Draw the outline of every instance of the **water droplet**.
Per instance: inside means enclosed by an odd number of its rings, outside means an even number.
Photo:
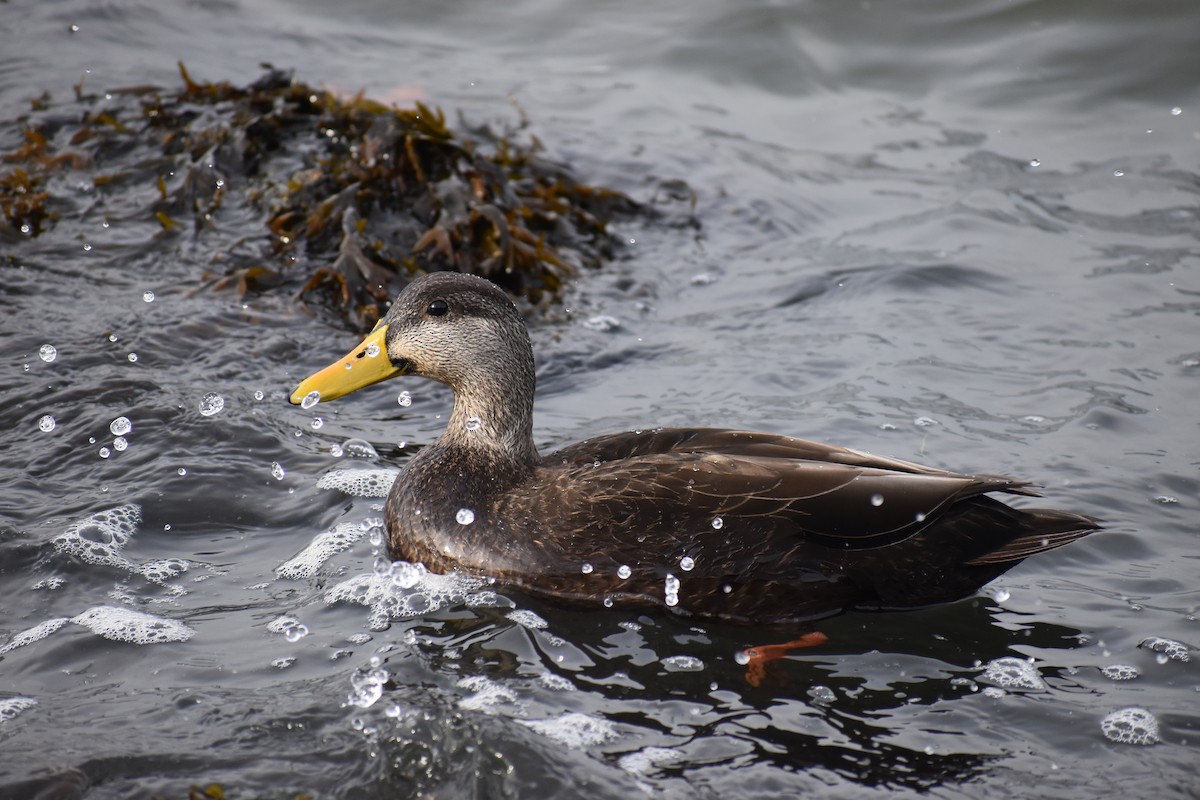
[[[298,641],[309,633],[308,627],[301,623],[296,623],[285,628],[284,635],[287,640],[294,643]]]
[[[130,363],[138,361],[138,355],[132,352],[128,354],[127,358]]]
[[[409,391],[405,390],[400,392],[397,399],[398,404],[402,407],[409,407],[412,403],[412,398]]]
[[[116,451],[121,452],[127,449],[128,445],[127,439],[123,436],[118,436],[114,438],[113,447]]]
[[[169,523],[165,523],[164,526],[163,530],[165,531],[169,531],[172,529],[172,525]]]
[[[86,252],[90,252],[92,249],[92,245],[89,243],[85,243],[83,246],[83,250]]]
[[[676,594],[678,593],[680,586],[680,582],[678,578],[669,572],[664,579],[664,591],[667,595]]]
[[[466,431],[475,431],[480,429],[482,424],[481,419],[477,416],[473,416],[468,418],[465,424]]]
[[[53,416],[49,415],[44,415],[39,419],[38,424],[39,429],[43,432],[49,432],[55,429],[56,422]]]
[[[319,417],[315,417],[310,423],[310,427],[314,430],[319,430],[323,427],[324,423],[323,419]]]
[[[673,607],[679,604],[678,595],[674,593],[667,593],[665,596],[665,602],[668,607]]]
[[[105,458],[106,459],[110,457],[110,451],[108,447],[101,447],[99,450],[99,454],[101,458]]]
[[[1041,166],[1041,163],[1040,159],[1035,158],[1028,161],[1030,168],[1036,168]]]
[[[916,512],[914,518],[916,522],[923,522],[926,520],[927,516],[925,512]]]
[[[475,513],[470,508],[460,508],[456,514],[456,519],[459,524],[466,525],[472,524],[475,518]]]
[[[618,577],[624,580],[629,578],[632,573],[631,568],[627,565],[622,564],[618,568],[617,573]]]
[[[606,595],[603,599],[603,603],[605,607],[610,608],[612,607],[614,602],[611,596]]]
[[[110,422],[110,432],[116,436],[124,436],[132,431],[132,425],[130,420],[126,416],[121,416]]]
[[[1115,169],[1113,172],[1113,176],[1116,177],[1122,177],[1126,174],[1123,170],[1119,169]]]
[[[313,390],[304,397],[301,402],[301,407],[306,410],[311,408],[317,404],[320,400],[320,392],[317,390]]]
[[[154,292],[148,290],[143,293],[142,298],[145,303],[150,303],[154,302],[155,298]]]
[[[282,480],[285,476],[285,470],[278,462],[274,461],[271,464],[271,471],[276,480]]]
[[[591,574],[594,568],[592,564],[587,562],[583,562],[581,569],[582,574]]]
[[[368,357],[374,358],[378,356],[380,352],[380,349],[378,345],[374,343],[368,345],[365,352]]]
[[[684,571],[690,571],[695,568],[695,560],[688,556],[683,556],[680,561],[680,568]]]
[[[334,443],[330,447],[329,451],[332,456],[337,457],[341,457],[344,451],[340,444]]]
[[[253,396],[256,401],[260,401],[264,399],[264,393],[260,390],[256,390],[253,394]]]
[[[877,507],[881,506],[884,502],[884,498],[882,494],[877,493],[872,495],[870,499],[871,505]]]
[[[116,333],[108,335],[108,339],[109,341],[114,343],[118,341],[119,337]]]
[[[723,527],[724,523],[722,518],[718,516],[713,519],[711,523],[713,529],[719,530]]]
[[[177,470],[177,475],[183,476],[187,474],[187,470],[185,468],[181,467]]]
[[[39,349],[39,356],[45,363],[53,362],[57,356],[57,349],[53,346],[49,344],[43,344]]]
[[[1183,110],[1181,107],[1175,106],[1170,111],[1171,115],[1178,116],[1182,114]]]
[[[222,396],[216,393],[211,392],[205,394],[200,401],[198,407],[201,415],[207,417],[215,415],[223,410],[225,401]]]

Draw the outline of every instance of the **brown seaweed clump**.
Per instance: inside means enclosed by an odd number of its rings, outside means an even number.
[[[542,157],[536,136],[518,138],[519,128],[498,133],[483,125],[461,134],[450,130],[441,111],[418,102],[412,110],[389,107],[360,96],[345,99],[295,80],[291,74],[272,68],[248,87],[193,81],[181,63],[182,89],[135,87],[97,96],[77,86],[74,102],[56,108],[44,94],[22,121],[24,140],[0,155],[0,226],[35,238],[80,209],[55,189],[63,172],[84,173],[108,210],[150,223],[160,237],[193,233],[192,255],[215,285],[245,292],[291,288],[298,297],[339,306],[360,326],[372,325],[396,291],[421,272],[449,270],[480,274],[535,304],[557,297],[567,278],[612,256],[615,242],[606,225],[616,215],[638,214],[645,209],[622,194],[576,181],[567,168]]]

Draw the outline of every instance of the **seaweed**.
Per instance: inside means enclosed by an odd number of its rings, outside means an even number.
[[[247,293],[290,289],[299,301],[334,306],[362,328],[374,324],[395,292],[420,272],[451,270],[481,274],[535,305],[556,300],[568,279],[611,258],[619,242],[608,229],[610,219],[650,213],[647,208],[619,192],[582,183],[565,166],[546,158],[537,137],[523,135],[527,120],[495,132],[489,125],[453,130],[441,109],[418,102],[411,108],[388,107],[358,94],[346,99],[296,80],[292,74],[264,64],[265,73],[248,86],[195,80],[180,63],[181,88],[133,87],[98,96],[76,84],[74,101],[60,109],[45,92],[31,103],[20,146],[0,155],[0,222],[32,238],[43,234],[66,214],[70,203],[56,195],[54,176],[72,170],[85,172],[101,198],[142,189],[146,201],[138,213],[166,238],[187,235],[210,249],[202,278],[207,286]],[[254,228],[233,240],[219,234],[245,224],[240,212],[253,218]]]

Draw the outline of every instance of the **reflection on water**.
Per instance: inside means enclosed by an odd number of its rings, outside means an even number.
[[[150,81],[172,86],[179,57],[196,73],[245,83],[265,59],[350,93],[423,95],[473,121],[510,118],[513,93],[552,157],[642,200],[683,178],[695,192],[696,229],[688,213],[623,227],[624,260],[578,283],[566,304],[532,320],[540,383],[535,434],[542,448],[642,425],[739,425],[827,440],[955,469],[1008,472],[1043,483],[1049,504],[1103,517],[1106,531],[1022,565],[972,600],[906,613],[840,615],[816,626],[829,640],[770,663],[760,686],[749,685],[738,653],[809,632],[702,624],[666,614],[561,610],[512,593],[380,561],[382,493],[397,468],[445,426],[449,393],[427,382],[357,396],[315,412],[287,405],[287,392],[354,338],[280,296],[193,291],[215,252],[259,231],[248,217],[199,236],[166,233],[133,197],[94,191],[85,165],[58,174],[59,219],[35,240],[0,223],[0,342],[10,371],[0,391],[7,469],[0,479],[0,798],[186,796],[189,784],[222,783],[232,796],[735,796],[822,795],[1187,796],[1195,791],[1197,592],[1193,555],[1199,484],[1195,448],[1197,268],[1195,11],[1170,4],[1092,4],[1085,19],[1068,7],[931,1],[898,9],[853,5],[731,9],[712,4],[598,7],[526,1],[518,18],[482,5],[344,3],[333,18],[322,5],[129,9],[70,1],[10,13],[0,81],[0,151],[21,144],[20,118],[44,88],[65,105],[79,77],[95,93]]]

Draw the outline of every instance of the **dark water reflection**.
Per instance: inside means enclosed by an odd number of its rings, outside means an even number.
[[[535,322],[540,447],[642,425],[732,425],[792,433],[957,469],[1008,472],[1043,482],[1048,504],[1102,516],[1107,531],[1024,564],[975,599],[905,614],[850,614],[820,623],[830,642],[773,663],[762,686],[746,684],[739,649],[794,638],[800,630],[749,630],[664,617],[555,609],[519,596],[457,597],[429,613],[375,627],[364,605],[324,602],[327,590],[373,570],[373,549],[365,536],[307,577],[284,579],[275,572],[322,532],[379,517],[378,502],[316,487],[331,468],[397,466],[442,429],[448,391],[414,381],[304,412],[285,403],[295,380],[349,347],[352,336],[282,296],[193,291],[201,271],[254,221],[235,214],[201,237],[163,235],[139,191],[95,193],[85,169],[61,175],[59,224],[37,240],[0,227],[0,349],[4,354],[0,488],[0,649],[37,625],[61,626],[41,639],[0,652],[0,797],[185,797],[189,784],[219,782],[234,796],[412,797],[641,796],[1018,797],[1195,796],[1200,684],[1194,665],[1138,645],[1151,636],[1200,645],[1195,518],[1200,486],[1194,394],[1200,378],[1197,165],[1197,14],[1184,4],[947,3],[760,6],[519,3],[505,13],[483,4],[362,3],[148,6],[143,4],[0,4],[0,146],[15,148],[29,99],[47,88],[65,107],[81,74],[94,92],[134,84],[175,85],[177,58],[199,77],[249,82],[266,59],[311,81],[400,101],[421,94],[476,121],[510,117],[512,92],[555,158],[646,201],[663,179],[684,179],[697,192],[699,227],[629,224],[622,260],[574,286],[567,307]],[[117,561],[87,564],[52,543],[74,522],[131,503],[141,514]],[[190,639],[141,646],[108,639],[67,620],[99,606],[138,611],[188,626]],[[1154,714],[1162,741],[1148,748],[1111,742],[1101,732],[1105,715],[1135,706]],[[983,666],[1013,656],[1031,660],[1044,686],[997,693]],[[372,443],[378,459],[330,455],[352,437]],[[126,451],[115,451],[109,424],[122,414],[133,422]],[[226,401],[219,415],[202,416],[199,401],[213,391]],[[350,704],[366,681],[379,691],[366,708]],[[1118,682],[1102,669],[1135,666],[1140,677]],[[286,616],[309,632],[290,642]],[[43,343],[59,348],[52,363],[37,357]]]

